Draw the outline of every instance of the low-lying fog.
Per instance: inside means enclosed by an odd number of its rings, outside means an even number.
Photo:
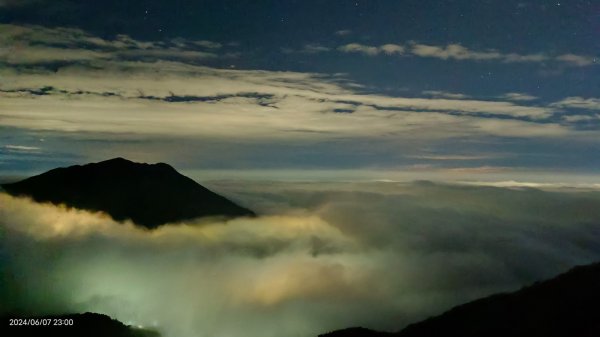
[[[451,306],[495,292],[515,289],[539,279],[550,277],[571,267],[600,259],[600,192],[567,190],[548,191],[424,183],[284,183],[212,182],[209,187],[260,213],[261,217],[226,221],[213,219],[166,226],[154,231],[143,230],[128,223],[120,224],[103,215],[19,199],[0,193],[0,312],[53,313],[91,311],[105,313],[126,323],[155,327],[167,337],[218,336],[270,337],[313,336],[330,330],[359,325],[384,330],[398,330],[407,324],[447,309]]]

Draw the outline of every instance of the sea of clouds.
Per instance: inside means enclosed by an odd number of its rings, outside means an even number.
[[[249,182],[210,182],[209,187],[256,211],[260,217],[229,220],[207,219],[165,226],[153,231],[142,229],[130,223],[117,223],[106,215],[35,202],[0,194],[0,313],[40,314],[91,311],[105,313],[126,323],[156,328],[166,337],[217,336],[275,337],[310,336],[336,329],[359,325],[392,331],[466,301],[500,291],[508,291],[567,270],[573,266],[600,260],[600,192],[595,190],[561,189],[546,191],[526,187],[514,188],[457,185],[426,182],[318,183]]]

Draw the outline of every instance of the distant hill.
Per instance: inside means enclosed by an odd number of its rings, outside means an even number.
[[[0,328],[0,335],[10,337],[29,337],[33,336],[40,337],[160,337],[159,333],[153,330],[146,329],[128,326],[105,315],[90,312],[82,314],[72,314],[56,316],[12,317],[2,317],[2,324]],[[18,318],[20,323],[25,320],[27,325],[10,325],[13,318]],[[42,319],[49,325],[34,325],[40,324]]]
[[[552,279],[534,284],[512,293],[494,295],[458,306],[443,314],[409,326],[400,332],[384,334],[366,329],[346,329],[322,335],[328,337],[437,337],[441,336],[476,337],[600,337],[600,262],[590,265],[577,267]]]
[[[136,163],[122,158],[116,158],[101,162],[54,169],[39,175],[14,183],[1,185],[7,193],[16,196],[28,196],[39,202],[50,202],[56,204],[65,204],[71,207],[88,210],[105,212],[118,221],[130,219],[136,224],[151,229],[167,223],[181,221],[204,216],[222,216],[226,217],[255,216],[253,212],[240,206],[200,185],[191,179],[178,173],[174,168],[165,163],[149,164]]]

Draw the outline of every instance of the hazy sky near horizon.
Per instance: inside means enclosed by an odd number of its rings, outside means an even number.
[[[263,170],[404,171],[444,176],[499,175],[515,178],[542,175],[552,181],[552,174],[596,176],[600,162],[600,5],[591,1],[284,1],[190,1],[136,0],[132,1],[0,0],[0,174],[41,171],[57,166],[101,160],[119,156],[139,161],[166,161],[183,170]]]

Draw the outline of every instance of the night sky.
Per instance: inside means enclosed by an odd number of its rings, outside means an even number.
[[[326,170],[437,173],[445,180],[447,170],[510,173],[517,177],[560,174],[585,177],[598,173],[600,113],[599,87],[600,5],[589,1],[141,1],[0,1],[0,96],[0,170],[6,174],[40,171],[55,166],[122,155],[139,161],[168,161],[185,170]]]

